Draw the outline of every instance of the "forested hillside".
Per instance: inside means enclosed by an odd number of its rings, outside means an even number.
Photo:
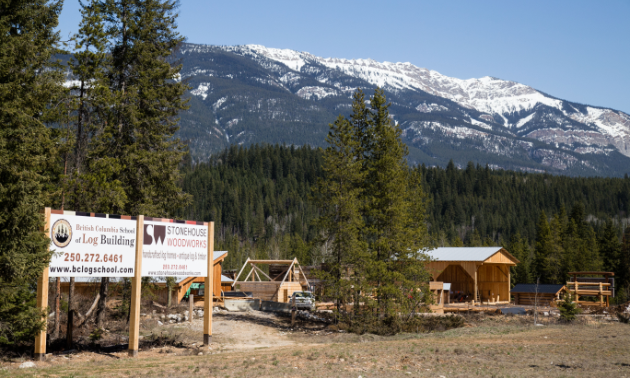
[[[610,217],[621,220],[630,216],[630,178],[585,178],[524,173],[511,171],[494,170],[471,163],[464,169],[457,169],[451,162],[446,169],[421,167],[425,187],[431,198],[429,222],[433,233],[445,233],[446,240],[453,241],[457,236],[467,244],[471,243],[476,230],[481,238],[488,237],[497,242],[502,238],[506,240],[518,232],[526,239],[533,241],[536,235],[536,224],[541,211],[545,211],[549,215],[560,212],[563,207],[568,212],[575,204],[582,204],[589,222],[595,226]]]
[[[226,268],[238,268],[247,257],[268,258],[283,258],[296,255],[303,263],[317,262],[317,252],[305,243],[314,239],[316,232],[312,222],[317,214],[317,209],[309,199],[312,187],[322,175],[322,151],[306,147],[261,146],[255,145],[249,148],[233,146],[211,157],[208,162],[193,166],[189,163],[184,170],[183,190],[193,195],[195,201],[183,210],[182,215],[185,219],[215,220],[218,237],[216,249],[226,249],[230,251]]]
[[[604,261],[603,247],[612,236],[619,243],[623,227],[628,225],[630,213],[630,178],[579,178],[498,170],[469,163],[465,169],[458,169],[451,163],[445,168],[419,166],[425,190],[429,196],[428,221],[434,246],[463,245],[501,245],[514,247],[528,273],[521,275],[523,281],[532,279],[535,272],[535,254],[538,226],[543,210],[549,219],[556,213],[568,227],[571,219],[579,223],[582,237],[593,241],[588,249],[592,255],[583,265],[567,262],[565,266],[614,268]],[[193,195],[194,201],[180,215],[185,218],[217,221],[217,248],[230,250],[225,269],[237,269],[248,257],[265,258],[282,258],[296,256],[305,264],[321,262],[326,247],[313,244],[318,232],[312,222],[319,213],[311,198],[312,187],[322,175],[322,151],[308,147],[262,146],[256,145],[249,148],[233,146],[214,156],[206,163],[195,165],[188,163],[184,169],[183,190]]]

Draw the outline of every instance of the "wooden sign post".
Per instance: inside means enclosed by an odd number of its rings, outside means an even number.
[[[189,296],[189,322],[193,323],[194,305],[194,294],[190,293]]]
[[[37,288],[37,298],[36,303],[37,309],[43,312],[44,328],[36,335],[34,357],[38,361],[44,361],[46,352],[47,311],[48,303],[49,273],[49,267],[45,266],[42,276],[38,279]],[[50,225],[51,208],[45,208],[44,213],[45,221],[44,232],[48,232]]]
[[[137,218],[136,239],[136,255],[134,271],[134,275],[132,279],[131,293],[129,335],[128,355],[135,358],[138,354],[139,340],[140,305],[141,303],[142,257],[144,230],[144,216],[140,214]]]
[[[204,343],[208,348],[212,341],[212,321],[213,299],[214,286],[213,288],[214,279],[214,222],[208,222],[208,243],[207,247],[208,255],[208,271],[205,280],[204,317]]]

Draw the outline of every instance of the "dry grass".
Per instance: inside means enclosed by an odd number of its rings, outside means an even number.
[[[464,377],[630,377],[630,325],[610,322],[584,322],[572,325],[550,324],[538,328],[526,323],[519,318],[492,317],[471,319],[467,327],[427,334],[403,334],[390,337],[336,333],[327,336],[295,335],[291,337],[296,345],[224,352],[220,345],[214,345],[210,355],[205,349],[178,348],[171,346],[144,352],[136,359],[127,358],[125,352],[108,355],[87,355],[62,361],[44,363],[34,369],[16,369],[0,370],[0,377],[38,376],[43,377],[134,377],[139,376],[171,378],[176,377],[354,377]]]

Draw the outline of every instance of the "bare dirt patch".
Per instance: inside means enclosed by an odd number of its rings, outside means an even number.
[[[559,324],[549,319],[545,326],[533,326],[531,317],[479,316],[469,319],[466,327],[438,332],[390,336],[360,335],[332,332],[324,326],[307,324],[291,329],[289,319],[269,314],[255,313],[221,314],[214,317],[214,342],[211,350],[201,347],[201,322],[170,324],[154,329],[153,333],[180,335],[181,346],[154,345],[140,352],[139,358],[130,359],[125,351],[103,354],[87,352],[69,356],[56,356],[34,368],[18,369],[19,360],[3,364],[0,376],[88,377],[92,376],[125,377],[139,376],[162,377],[275,377],[279,376],[298,377],[383,377],[469,377],[474,376],[493,377],[630,377],[630,325],[594,319],[582,320],[576,324]]]

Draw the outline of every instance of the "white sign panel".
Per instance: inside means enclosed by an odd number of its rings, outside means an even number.
[[[130,220],[56,214],[50,214],[50,234],[51,242],[50,249],[55,251],[51,259],[49,273],[49,277],[133,277],[134,273],[136,238],[136,220]]]
[[[207,277],[207,263],[208,255],[207,250],[208,226],[182,223],[167,223],[155,221],[144,220],[144,234],[142,258],[142,276],[186,276]]]

